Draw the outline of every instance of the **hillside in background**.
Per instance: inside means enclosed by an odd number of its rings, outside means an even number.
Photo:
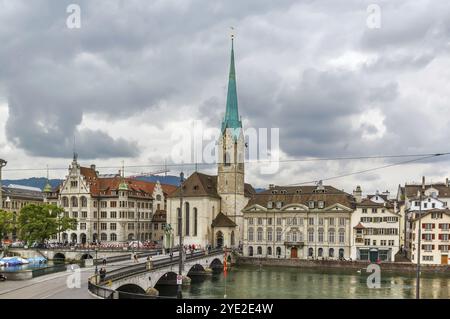
[[[2,184],[6,186],[10,184],[13,184],[39,188],[42,190],[46,183],[47,179],[43,177],[38,178],[34,176],[33,178],[12,180],[2,180]],[[161,184],[168,184],[178,186],[179,184],[179,177],[177,176],[167,175],[169,176],[146,176],[138,177],[137,179],[151,182],[155,182],[159,180]],[[55,188],[62,183],[63,179],[52,179],[49,181],[53,188]],[[256,191],[259,192],[263,191],[264,189],[257,188]]]
[[[6,179],[2,181],[2,185],[6,186],[10,184],[20,185],[24,186],[35,187],[42,189],[46,186],[47,179],[43,177],[38,178],[34,177],[32,178],[24,179],[10,180]],[[179,177],[175,176],[169,176],[146,176],[140,177],[137,179],[146,181],[155,182],[158,180],[163,184],[168,184],[178,186],[179,181]],[[53,188],[54,188],[61,184],[63,180],[61,179],[51,179],[49,182]]]

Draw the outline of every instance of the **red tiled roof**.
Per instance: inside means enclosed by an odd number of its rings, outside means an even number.
[[[354,228],[355,229],[365,229],[365,228],[361,223],[360,221]]]
[[[96,196],[104,195],[105,196],[112,195],[111,191],[118,190],[120,183],[124,180],[128,186],[129,190],[136,193],[147,194],[151,196],[157,183],[144,181],[130,178],[126,178],[122,179],[120,176],[112,177],[99,177],[94,169],[86,167],[80,167],[80,173],[85,177],[86,181],[90,187],[91,195]],[[161,186],[165,195],[169,195],[175,191],[177,187],[172,185],[165,184],[161,184]]]

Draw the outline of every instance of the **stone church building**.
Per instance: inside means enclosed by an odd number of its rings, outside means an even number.
[[[218,174],[213,176],[197,172],[188,177],[183,184],[183,209],[180,213],[180,188],[170,195],[167,202],[167,222],[172,232],[166,232],[166,236],[172,237],[166,242],[176,246],[179,242],[179,231],[182,230],[184,245],[194,244],[204,247],[209,244],[214,246],[238,247],[242,245],[244,220],[242,210],[247,204],[250,198],[255,192],[252,186],[244,182],[245,170],[244,164],[245,154],[245,144],[242,123],[239,117],[236,84],[236,77],[234,59],[233,39],[232,38],[231,59],[228,84],[226,111],[221,128],[221,135],[218,142]],[[178,225],[178,215],[182,213],[182,225]]]

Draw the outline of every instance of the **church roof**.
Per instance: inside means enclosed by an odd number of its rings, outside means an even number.
[[[213,227],[236,227],[237,225],[227,216],[220,212],[213,221],[211,225]]]
[[[238,106],[237,94],[236,83],[236,76],[234,58],[234,41],[232,37],[231,57],[229,74],[228,85],[227,99],[225,116],[222,123],[222,133],[224,133],[226,129],[231,129],[232,134],[234,139],[238,139],[242,125],[241,121],[239,117]]]
[[[213,176],[197,172],[195,172],[189,176],[184,183],[183,188],[183,197],[201,197],[205,196],[217,198],[221,198],[217,192],[217,176]],[[168,197],[180,197],[180,187],[179,187]]]
[[[183,197],[211,197],[220,199],[220,196],[217,191],[217,175],[209,175],[198,172],[195,172],[189,176],[184,183],[183,192]],[[245,183],[244,186],[244,196],[249,197],[253,196],[256,192],[251,184]],[[180,196],[180,189],[179,187],[168,196],[170,197],[175,197],[175,198]]]

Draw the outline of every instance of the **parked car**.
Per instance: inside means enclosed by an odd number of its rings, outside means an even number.
[[[7,277],[5,275],[1,274],[0,275],[0,281],[6,281],[7,279]]]

